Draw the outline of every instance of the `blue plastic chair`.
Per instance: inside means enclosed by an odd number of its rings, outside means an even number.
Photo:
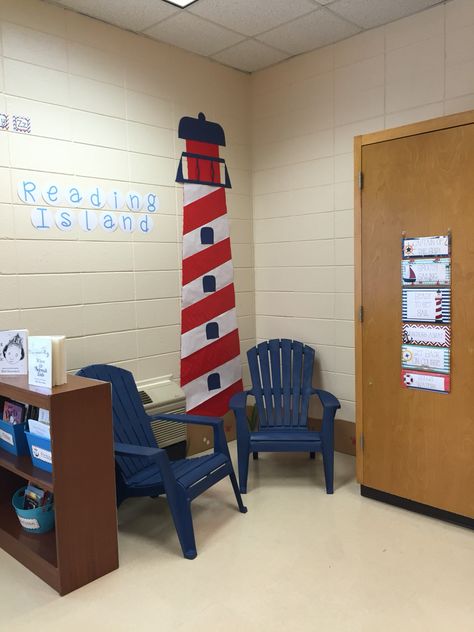
[[[113,424],[115,444],[117,506],[130,497],[155,497],[166,494],[184,557],[193,560],[197,555],[191,511],[191,501],[222,479],[229,475],[233,487],[239,509],[244,514],[247,510],[241,499],[224,432],[222,419],[198,416],[169,414],[146,415],[132,373],[121,368],[108,365],[90,365],[78,371],[77,375],[112,383]],[[212,426],[214,433],[214,453],[199,457],[170,461],[166,451],[158,447],[149,423],[158,419],[201,425]]]
[[[229,403],[236,417],[237,427],[239,482],[241,493],[246,493],[250,451],[257,460],[259,452],[308,452],[313,460],[316,452],[322,452],[327,494],[333,494],[334,464],[334,419],[336,411],[340,406],[338,399],[331,393],[312,387],[312,378],[315,352],[312,348],[300,342],[286,339],[272,339],[255,346],[247,352],[252,385],[253,389],[235,394]],[[308,410],[311,395],[317,395],[323,407],[323,415],[321,431],[308,430]],[[247,399],[249,395],[254,396],[258,415],[258,430],[250,431],[247,418]]]

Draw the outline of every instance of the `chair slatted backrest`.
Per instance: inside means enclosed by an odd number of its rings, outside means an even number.
[[[151,429],[149,419],[145,411],[132,373],[119,367],[102,364],[88,366],[78,371],[77,375],[89,378],[110,382],[112,387],[113,427],[115,441],[122,443],[156,448],[157,444]],[[116,456],[115,459],[125,478],[130,476],[150,465],[150,461],[145,458]]]
[[[312,348],[300,342],[286,339],[273,339],[261,343],[247,352],[252,383],[252,391],[255,397],[259,420],[259,429],[282,427],[306,428],[307,424],[309,402],[312,385],[312,377],[315,352]]]

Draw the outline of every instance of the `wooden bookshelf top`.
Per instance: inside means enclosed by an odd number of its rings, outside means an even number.
[[[14,377],[0,376],[0,395],[5,396],[18,401],[30,404],[46,409],[50,409],[50,401],[53,396],[61,394],[93,387],[105,383],[100,381],[68,374],[66,384],[49,389],[35,386],[28,384],[28,375],[23,375]]]

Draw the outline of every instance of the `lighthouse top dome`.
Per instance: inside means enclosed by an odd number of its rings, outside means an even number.
[[[187,117],[181,118],[178,130],[178,137],[187,140],[191,140],[223,146],[225,146],[225,136],[223,128],[218,123],[207,121],[204,113],[200,112],[197,118]]]

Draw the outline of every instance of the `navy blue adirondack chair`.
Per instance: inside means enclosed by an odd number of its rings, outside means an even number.
[[[244,514],[247,510],[241,499],[221,419],[209,417],[169,414],[146,415],[133,376],[129,371],[110,365],[90,365],[78,371],[77,375],[112,383],[113,426],[116,474],[117,506],[128,497],[155,497],[166,494],[184,557],[192,560],[197,555],[191,511],[191,501],[226,476],[230,477],[239,510]],[[199,457],[182,459],[171,462],[165,450],[158,447],[149,423],[157,419],[211,426],[214,432],[214,453]]]
[[[340,406],[338,399],[331,393],[312,387],[312,378],[315,352],[312,348],[300,342],[286,339],[272,339],[253,347],[247,353],[253,389],[235,394],[231,400],[230,405],[236,417],[237,429],[239,480],[241,493],[246,493],[250,451],[257,460],[259,452],[308,452],[313,460],[316,452],[322,452],[327,494],[333,494],[334,462],[334,419],[336,411]],[[308,430],[308,410],[311,395],[317,395],[323,407],[323,415],[321,431]],[[248,395],[254,396],[258,415],[258,429],[252,432],[248,426],[246,406]]]

